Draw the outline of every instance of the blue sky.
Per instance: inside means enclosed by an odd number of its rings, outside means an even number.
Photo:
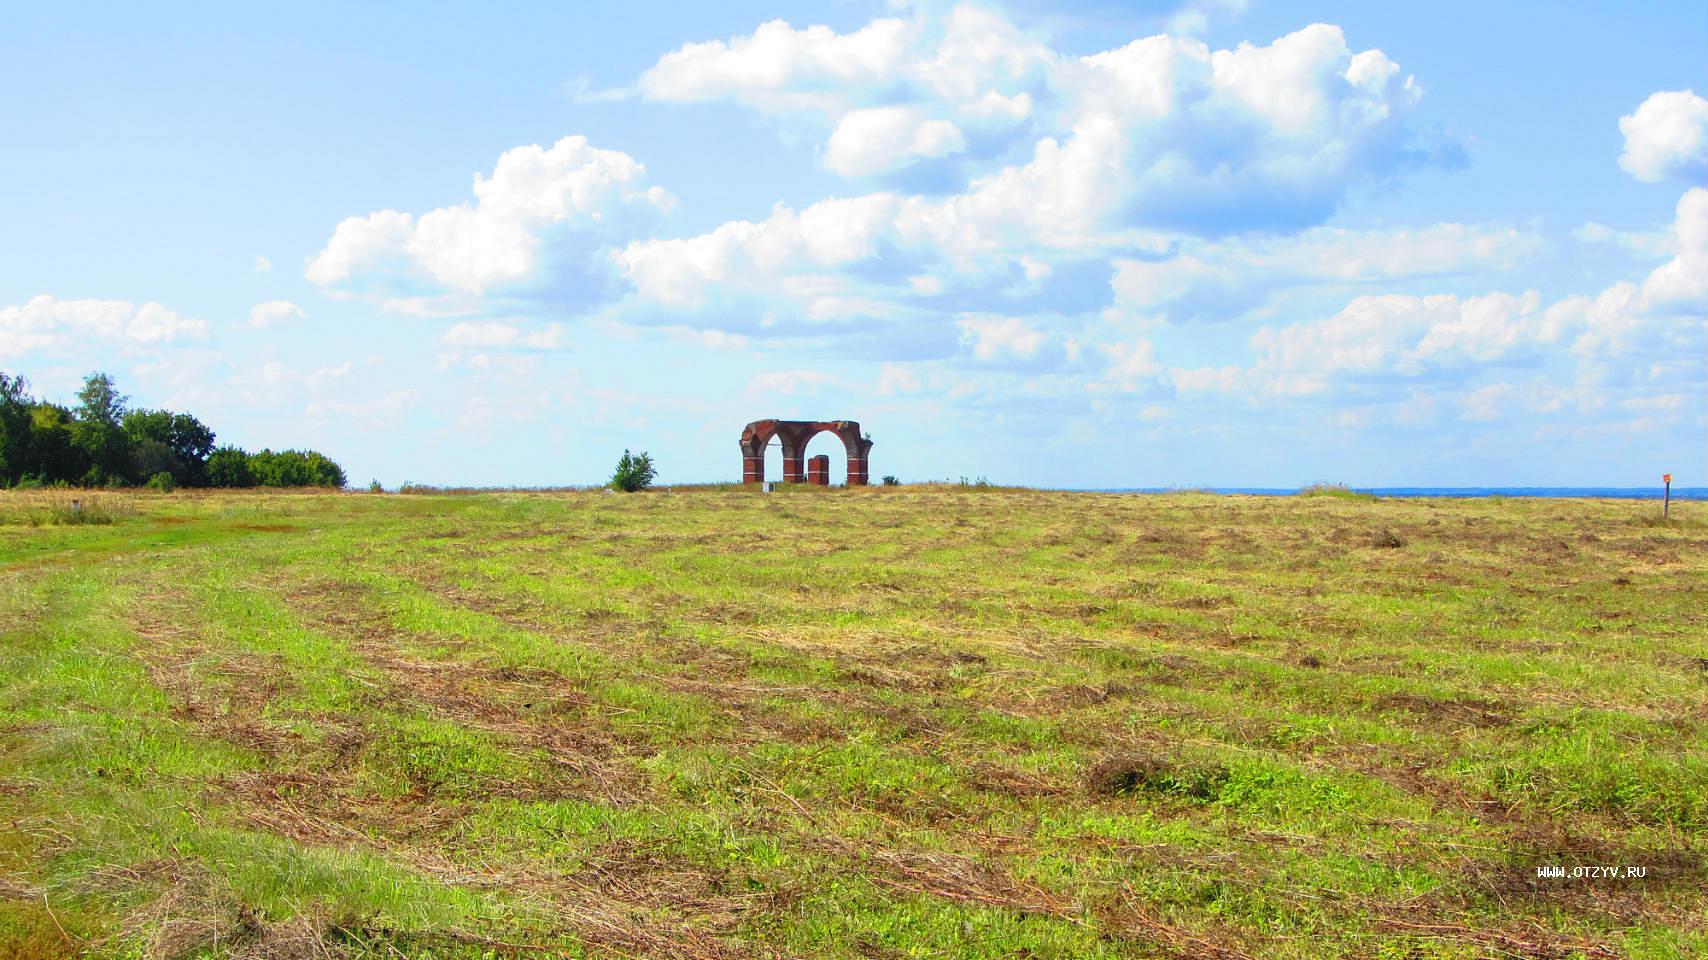
[[[1708,8],[1698,3],[1403,4],[1238,2],[1045,4],[926,4],[314,5],[275,8],[13,6],[0,47],[0,367],[64,402],[89,370],[109,370],[138,404],[194,411],[228,443],[321,448],[360,481],[507,484],[598,483],[625,446],[653,452],[665,482],[738,478],[741,425],[764,416],[860,420],[876,440],[871,470],[913,479],[971,476],[1046,486],[1290,485],[1325,479],[1365,485],[1651,485],[1664,469],[1688,486],[1708,479],[1708,99]]]

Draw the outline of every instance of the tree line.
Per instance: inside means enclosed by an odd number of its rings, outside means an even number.
[[[345,473],[334,461],[313,450],[261,451],[253,454],[233,446],[215,446],[215,433],[193,415],[165,410],[131,409],[109,374],[90,373],[71,408],[31,396],[25,378],[0,372],[0,487],[54,485],[184,487],[317,486],[344,487]]]

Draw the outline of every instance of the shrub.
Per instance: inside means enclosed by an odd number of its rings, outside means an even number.
[[[163,493],[172,491],[176,485],[172,473],[165,471],[159,471],[150,476],[147,482],[147,488]]]
[[[207,481],[211,486],[222,487],[250,487],[255,485],[255,477],[250,465],[250,456],[239,448],[227,446],[214,450],[207,461],[206,472]]]
[[[373,479],[368,486],[368,492],[372,494],[379,494],[384,493],[384,489],[381,483],[377,479]]]
[[[900,481],[895,475],[884,475],[882,478],[882,485],[887,486],[900,486]]]
[[[652,485],[656,472],[651,456],[645,452],[633,456],[626,448],[617,465],[610,483],[612,489],[627,492],[635,492],[646,489]]]
[[[249,455],[249,465],[255,481],[258,485],[274,487],[317,486],[342,488],[346,483],[346,475],[336,463],[316,451],[287,450],[276,452],[264,449],[258,453]]]

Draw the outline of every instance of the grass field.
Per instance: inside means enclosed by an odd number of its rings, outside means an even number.
[[[1676,504],[1670,525],[1649,502],[1133,496],[907,487],[902,489],[439,495],[105,495],[99,522],[69,522],[62,506],[0,494],[0,957],[1035,957],[1676,957],[1708,954],[1708,504]],[[1602,867],[1643,869],[1644,876],[1572,876]]]

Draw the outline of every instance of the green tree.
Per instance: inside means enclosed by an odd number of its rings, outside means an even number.
[[[256,481],[250,466],[248,454],[236,447],[227,446],[214,449],[207,459],[205,473],[206,481],[210,486],[219,487],[242,488],[255,486]]]
[[[610,484],[613,489],[625,492],[635,492],[646,489],[651,486],[656,474],[653,462],[648,453],[644,452],[633,456],[626,448],[618,463]]]
[[[22,376],[10,376],[0,371],[0,487],[15,485],[27,473],[32,465],[30,408],[33,404],[27,392],[27,384]]]
[[[315,451],[286,450],[275,452],[268,448],[249,456],[249,466],[257,485],[278,487],[311,486],[343,487],[346,482],[346,474],[335,462]]]
[[[314,479],[314,484],[318,486],[341,488],[346,487],[347,479],[344,469],[327,457],[313,450],[305,452],[305,457]]]
[[[112,378],[103,372],[89,374],[78,394],[79,401],[72,426],[72,440],[88,460],[89,467],[82,480],[87,483],[105,483],[125,480],[129,474],[131,442],[121,426],[128,398],[118,392]]]
[[[72,483],[80,481],[91,467],[84,451],[75,443],[73,430],[75,419],[71,410],[57,404],[38,402],[30,408],[29,462],[24,471],[45,483],[65,482]]]
[[[206,460],[214,448],[215,433],[192,415],[162,410],[134,410],[123,414],[122,425],[131,445],[131,478],[137,482],[163,471],[171,473],[175,484],[182,486],[198,486],[204,484]]]

